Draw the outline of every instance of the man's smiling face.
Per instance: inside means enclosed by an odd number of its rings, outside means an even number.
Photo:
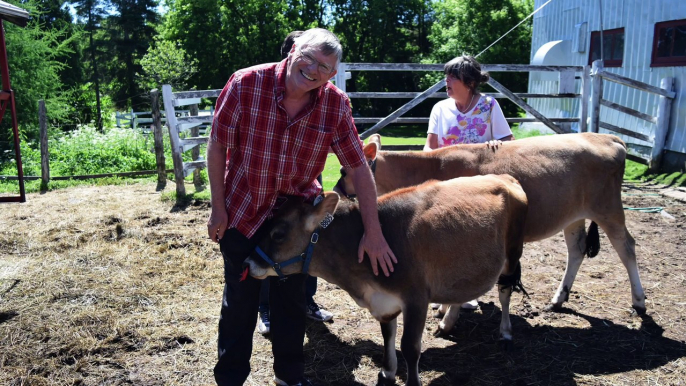
[[[336,73],[335,67],[337,60],[335,55],[324,55],[321,50],[313,47],[304,46],[301,48],[292,48],[290,55],[286,81],[287,88],[298,93],[301,92],[305,93],[318,88],[330,80]]]

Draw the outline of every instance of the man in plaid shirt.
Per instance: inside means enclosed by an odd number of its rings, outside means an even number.
[[[218,385],[242,385],[249,375],[253,333],[256,323],[260,282],[250,277],[239,283],[242,263],[254,249],[264,232],[265,224],[286,195],[294,195],[313,200],[322,190],[316,178],[323,170],[330,147],[352,177],[357,193],[365,230],[359,246],[359,262],[367,253],[375,275],[379,266],[387,277],[397,261],[382,234],[377,212],[376,192],[372,176],[364,157],[347,96],[328,82],[336,73],[336,69],[342,57],[342,48],[336,36],[325,29],[310,29],[296,39],[288,57],[279,63],[264,64],[237,71],[231,77],[218,99],[207,152],[208,173],[212,196],[212,210],[208,223],[208,234],[213,241],[219,242],[225,265],[225,283],[219,327],[218,348],[220,356],[213,372]],[[284,386],[312,385],[304,376],[303,344],[305,329],[305,275],[290,275],[286,282],[272,282],[270,297],[271,332],[274,361],[275,383]]]

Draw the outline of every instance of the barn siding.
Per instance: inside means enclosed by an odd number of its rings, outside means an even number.
[[[605,30],[624,27],[625,41],[623,64],[622,68],[609,68],[608,71],[657,86],[663,77],[674,77],[677,96],[672,108],[672,115],[670,121],[670,131],[665,148],[680,153],[686,153],[686,93],[683,86],[686,81],[686,67],[650,67],[655,22],[686,19],[686,0],[653,0],[648,3],[644,0],[603,0],[603,26]],[[588,60],[591,32],[600,30],[600,17],[599,0],[558,0],[552,2],[534,16],[533,27],[531,60],[542,45],[548,42],[558,40],[572,40],[575,33],[575,25],[584,22],[588,23],[585,44],[585,52],[569,53],[567,65],[586,65]],[[605,82],[604,99],[653,115],[657,114],[658,97],[654,95],[609,82]],[[601,120],[611,124],[626,128],[651,136],[654,132],[654,124],[602,107],[601,112]],[[555,117],[579,116],[579,103],[560,100],[544,99],[536,100],[532,99],[528,102],[546,116]],[[532,76],[529,85],[529,92],[535,93],[556,92],[558,87],[557,81],[537,80]],[[649,145],[641,141],[621,135],[624,141],[640,144]],[[535,9],[544,4],[546,0],[535,0]],[[577,80],[576,90],[580,90],[580,81]]]

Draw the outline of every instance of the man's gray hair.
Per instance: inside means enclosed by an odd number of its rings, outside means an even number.
[[[323,54],[327,56],[331,55],[335,55],[337,59],[336,64],[336,69],[341,61],[343,56],[343,51],[339,40],[336,35],[326,29],[318,28],[314,28],[305,31],[302,35],[295,39],[295,47],[300,48],[306,46],[310,46],[321,50]]]

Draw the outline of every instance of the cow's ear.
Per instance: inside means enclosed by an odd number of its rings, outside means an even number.
[[[369,139],[369,143],[376,143],[379,151],[381,148],[381,136],[378,134],[372,134]]]
[[[377,153],[380,147],[380,145],[375,142],[370,141],[367,145],[365,145],[363,149],[365,157],[368,163],[376,159]]]
[[[336,208],[339,201],[339,195],[333,191],[324,193],[324,199],[315,206],[313,211],[307,219],[305,226],[308,233],[314,232],[315,229],[320,226],[321,222],[327,218],[327,215],[332,216]]]

